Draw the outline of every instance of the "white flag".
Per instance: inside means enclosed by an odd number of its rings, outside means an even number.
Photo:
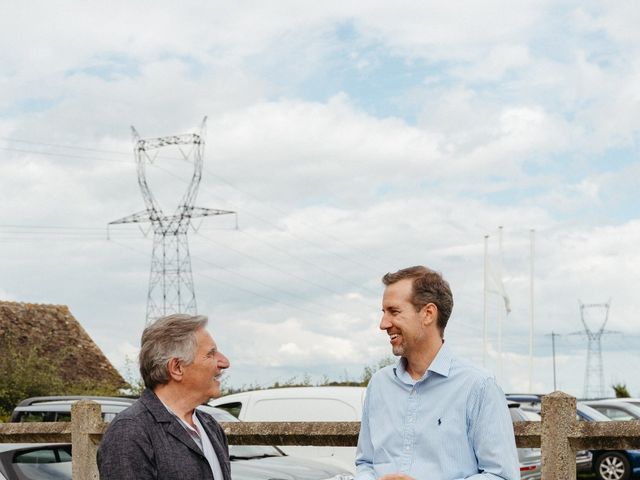
[[[501,266],[496,265],[489,259],[487,259],[487,284],[486,288],[488,292],[495,293],[501,296],[504,302],[505,310],[508,315],[511,311],[510,300],[505,288],[503,280],[503,275]]]

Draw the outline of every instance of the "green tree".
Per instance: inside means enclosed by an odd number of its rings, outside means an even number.
[[[376,364],[365,366],[361,378],[361,386],[367,386],[371,378],[375,372],[387,366],[395,363],[394,357],[388,356],[378,361]]]
[[[60,371],[60,367],[69,352],[61,349],[53,359],[50,355],[44,356],[38,347],[20,346],[6,339],[0,339],[0,421],[7,421],[14,407],[23,399],[36,396],[63,395],[118,395],[117,389],[107,382],[99,382],[88,380],[68,384],[63,381]]]
[[[622,383],[618,383],[611,386],[615,392],[616,398],[627,398],[631,397],[631,396],[628,391],[626,384]]]

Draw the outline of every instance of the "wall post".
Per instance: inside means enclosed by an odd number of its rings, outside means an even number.
[[[72,451],[72,478],[75,480],[98,480],[99,476],[96,459],[98,444],[99,441],[94,441],[95,436],[103,431],[103,424],[101,414],[101,408],[99,404],[92,401],[81,400],[71,405],[71,429]]]
[[[576,462],[575,458],[576,452],[570,443],[570,439],[577,427],[576,412],[576,398],[559,391],[557,391],[542,397],[541,424],[542,480],[576,480]]]

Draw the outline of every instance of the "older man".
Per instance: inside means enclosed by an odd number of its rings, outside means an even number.
[[[222,428],[212,417],[197,410],[197,406],[220,395],[220,375],[229,365],[228,359],[220,352],[211,336],[205,329],[207,317],[176,314],[161,318],[144,329],[139,357],[140,369],[146,388],[137,402],[119,414],[109,425],[98,451],[98,464],[101,480],[147,480],[204,479],[231,480],[227,440]]]
[[[444,339],[444,331],[453,307],[453,298],[449,285],[439,273],[422,266],[416,266],[383,276],[385,288],[382,305],[383,315],[379,327],[387,333],[394,355],[401,357],[395,365],[383,368],[372,377],[367,390],[356,457],[356,480],[397,480],[420,479],[448,480],[468,478],[479,480],[501,479],[515,480],[520,478],[513,428],[504,395],[491,374],[455,356]]]

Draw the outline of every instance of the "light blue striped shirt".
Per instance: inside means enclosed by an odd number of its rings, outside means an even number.
[[[402,357],[396,365],[383,368],[372,377],[367,390],[356,457],[356,480],[372,480],[389,473],[403,473],[419,480],[453,480],[467,478],[482,480],[497,479],[520,480],[519,466],[512,424],[504,394],[490,373],[454,356],[445,342],[423,377],[415,381],[406,370],[406,360]]]

